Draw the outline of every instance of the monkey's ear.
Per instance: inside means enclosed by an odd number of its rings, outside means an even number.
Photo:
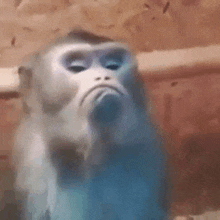
[[[26,66],[21,66],[18,68],[18,72],[20,81],[20,89],[21,91],[19,92],[23,93],[24,91],[25,90],[30,89],[32,80],[32,69]]]

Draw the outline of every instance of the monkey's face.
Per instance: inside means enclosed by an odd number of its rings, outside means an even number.
[[[45,110],[50,109],[56,110],[57,107],[57,112],[66,112],[67,115],[75,114],[75,117],[82,116],[88,117],[92,123],[97,123],[108,124],[114,121],[124,114],[130,103],[131,105],[132,90],[126,86],[134,80],[134,73],[136,69],[136,60],[131,54],[127,47],[119,43],[105,43],[96,45],[92,45],[88,43],[69,43],[54,46],[54,47],[42,54],[39,67],[36,67],[37,82],[39,82],[39,87],[40,96],[44,104]]]

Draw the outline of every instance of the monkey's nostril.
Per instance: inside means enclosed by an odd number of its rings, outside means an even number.
[[[95,78],[95,80],[100,80],[101,78],[102,77],[99,77]]]
[[[105,77],[105,80],[109,80],[111,78],[109,77]]]

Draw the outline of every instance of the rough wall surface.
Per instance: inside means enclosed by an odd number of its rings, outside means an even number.
[[[174,144],[166,147],[170,157],[174,172],[172,213],[175,215],[183,215],[190,214],[199,215],[210,208],[215,210],[220,208],[220,163],[219,159],[220,155],[220,105],[219,101],[220,97],[220,77],[219,73],[213,73],[190,77],[147,83],[152,95],[152,99],[154,106],[155,117],[159,125],[162,126],[167,133],[171,134]]]
[[[156,49],[170,49],[181,48],[220,43],[220,21],[219,17],[220,9],[220,2],[216,0],[125,0],[41,0],[0,0],[0,67],[8,67],[20,64],[22,58],[44,45],[49,41],[68,32],[76,27],[81,27],[90,31],[117,39],[125,39],[135,51],[150,51]]]

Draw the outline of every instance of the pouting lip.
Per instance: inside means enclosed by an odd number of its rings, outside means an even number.
[[[106,84],[100,84],[102,85],[98,85],[92,88],[86,92],[82,99],[80,103],[80,107],[81,106],[87,97],[90,93],[98,88],[109,88],[114,90],[122,96],[124,95],[119,89],[113,86]],[[99,96],[104,92],[102,92],[97,95],[98,96]]]

